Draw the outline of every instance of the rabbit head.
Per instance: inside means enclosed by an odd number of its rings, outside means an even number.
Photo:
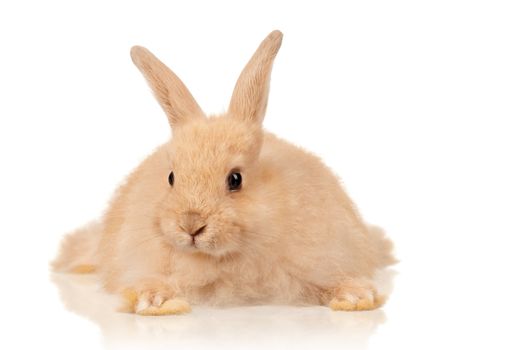
[[[164,183],[164,196],[160,203],[158,222],[159,229],[166,241],[178,249],[195,253],[219,256],[235,252],[242,246],[246,222],[242,213],[250,203],[252,189],[257,186],[253,176],[264,137],[262,125],[268,98],[270,77],[273,61],[281,45],[282,35],[279,31],[273,31],[260,45],[242,72],[236,84],[227,113],[207,118],[191,94],[180,79],[166,66],[145,48],[134,46],[131,51],[132,60],[145,77],[159,103],[167,115],[172,131],[172,138],[165,146],[167,155],[164,176],[157,180]]]

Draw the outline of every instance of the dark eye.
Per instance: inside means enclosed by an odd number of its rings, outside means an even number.
[[[242,183],[242,177],[240,173],[238,172],[232,171],[227,178],[227,182],[229,190],[230,191],[236,191],[240,190]]]
[[[171,187],[172,185],[173,187],[174,181],[174,173],[172,172],[171,171],[168,177],[168,181]]]

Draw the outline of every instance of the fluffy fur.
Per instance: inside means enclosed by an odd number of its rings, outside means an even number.
[[[139,314],[159,314],[187,312],[185,300],[191,304],[233,305],[262,303],[323,304],[338,310],[373,309],[383,303],[371,281],[375,271],[392,263],[391,245],[380,229],[365,224],[335,176],[318,158],[261,129],[267,103],[272,64],[281,44],[282,34],[275,30],[261,44],[241,74],[234,90],[228,111],[224,115],[207,117],[179,78],[145,48],[132,47],[132,59],[143,74],[168,117],[173,133],[171,140],[160,147],[137,168],[117,192],[101,222],[92,224],[67,236],[54,266],[57,271],[80,272],[96,270],[109,293],[124,293],[128,309]],[[243,175],[242,189],[233,193],[227,189],[226,177],[234,170]],[[171,171],[175,174],[173,187],[167,180]],[[202,227],[202,232],[194,237],[190,235]],[[169,305],[185,305],[175,311]]]

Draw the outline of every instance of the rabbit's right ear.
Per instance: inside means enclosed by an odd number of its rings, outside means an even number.
[[[180,79],[165,65],[147,49],[139,46],[134,46],[131,50],[131,57],[133,62],[138,68],[144,76],[151,88],[157,100],[166,113],[172,128],[185,121],[195,118],[204,118],[205,115],[189,91]]]

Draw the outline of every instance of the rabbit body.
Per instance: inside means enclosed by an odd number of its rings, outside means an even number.
[[[92,265],[108,291],[115,293],[129,292],[130,311],[142,314],[163,314],[160,310],[173,298],[180,298],[191,304],[234,305],[272,303],[289,304],[324,304],[340,310],[375,309],[384,299],[376,293],[372,278],[376,271],[394,262],[391,252],[391,243],[378,228],[365,224],[334,174],[315,156],[263,130],[261,125],[267,102],[271,66],[281,42],[281,32],[272,32],[262,43],[242,73],[235,88],[229,109],[225,114],[206,118],[182,82],[146,49],[133,48],[132,58],[146,78],[167,115],[173,131],[172,139],[160,147],[135,170],[117,192],[101,222],[75,232],[65,240],[54,268],[63,271],[88,271]],[[233,190],[230,184],[233,175],[242,179],[241,185]],[[171,309],[164,313],[177,313],[185,308]]]

